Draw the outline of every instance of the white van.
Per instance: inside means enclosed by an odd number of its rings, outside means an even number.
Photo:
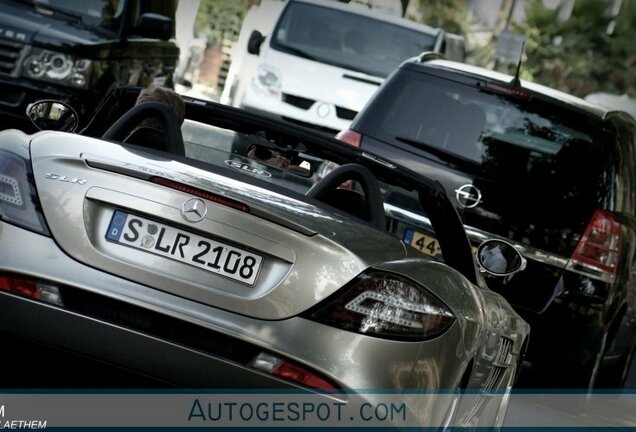
[[[463,58],[463,38],[448,38],[444,31],[386,14],[333,1],[307,0],[288,0],[278,11],[270,34],[266,37],[257,30],[252,31],[247,44],[247,52],[258,56],[258,65],[250,71],[237,72],[220,101],[247,109],[264,112],[289,121],[318,128],[334,134],[340,130],[345,129],[386,77],[404,60],[427,51],[444,52],[449,41],[455,42],[455,59],[459,56]]]

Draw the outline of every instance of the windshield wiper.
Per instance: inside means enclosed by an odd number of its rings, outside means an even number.
[[[316,57],[315,57],[304,50],[295,47],[279,41],[275,42],[281,47],[291,52],[300,57],[302,57],[309,60],[316,60]]]
[[[384,79],[387,75],[362,68],[358,66],[336,61],[334,59],[324,58],[320,58],[304,50],[277,40],[276,44],[280,47],[298,56],[309,60],[321,62],[334,66],[366,74],[374,77],[378,77]],[[375,84],[380,85],[381,83],[372,82]]]
[[[474,170],[480,168],[480,163],[462,156],[456,153],[450,152],[435,146],[408,138],[396,136],[395,139],[423,150],[436,157],[442,161],[459,167],[472,169]]]

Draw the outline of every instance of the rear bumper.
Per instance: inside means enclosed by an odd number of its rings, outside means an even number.
[[[171,386],[199,388],[299,388],[286,382],[244,366],[129,329],[51,306],[8,294],[0,293],[0,330],[20,337],[92,358],[150,377]],[[66,374],[64,370],[51,370],[51,374]],[[45,365],[47,359],[41,359]],[[4,355],[11,354],[5,350]]]

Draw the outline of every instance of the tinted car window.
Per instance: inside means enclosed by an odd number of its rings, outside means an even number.
[[[409,81],[394,92],[387,105],[376,103],[377,107],[387,108],[388,115],[377,112],[378,121],[368,120],[365,124],[365,131],[377,138],[406,143],[415,147],[431,146],[449,155],[439,154],[438,158],[449,163],[472,164],[483,175],[496,178],[501,177],[518,182],[529,180],[546,180],[548,176],[557,176],[566,172],[571,176],[569,187],[573,188],[583,179],[587,179],[598,170],[598,159],[603,153],[602,143],[609,140],[602,124],[588,121],[582,123],[581,118],[555,111],[554,105],[547,106],[538,101],[529,101],[522,99],[502,98],[497,93],[452,82],[423,76],[427,82]],[[579,169],[569,173],[572,157],[578,158]]]

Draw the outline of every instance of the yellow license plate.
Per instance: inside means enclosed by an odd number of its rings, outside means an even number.
[[[404,238],[404,242],[410,245],[426,254],[431,256],[436,257],[440,256],[442,252],[439,243],[436,238],[431,236],[411,229],[407,229]]]

